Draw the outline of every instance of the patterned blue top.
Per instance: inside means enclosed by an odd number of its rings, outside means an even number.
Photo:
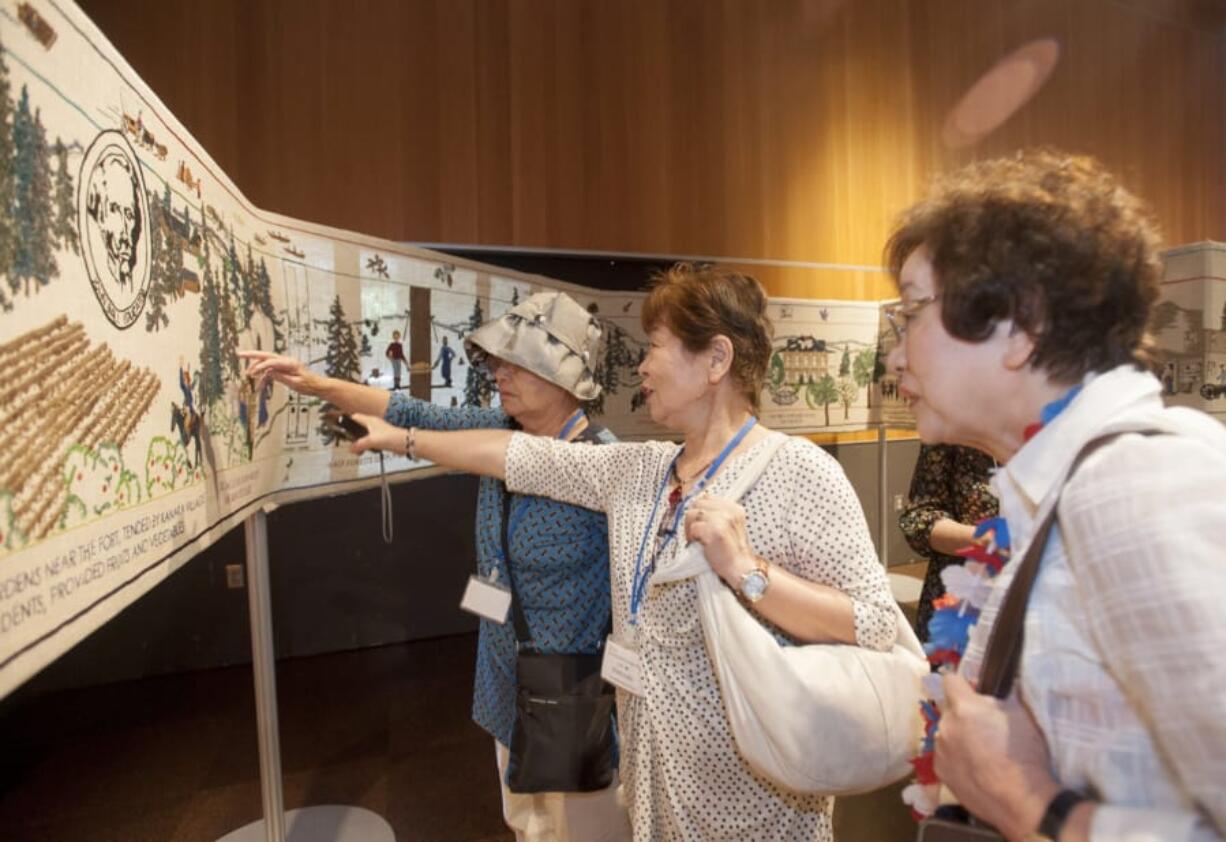
[[[515,584],[535,646],[542,652],[596,653],[600,650],[610,616],[607,522],[605,514],[536,496],[513,495],[511,510],[510,550],[515,573]],[[516,642],[513,623],[500,624],[481,618],[473,700],[473,720],[503,744],[509,747],[515,713]],[[389,424],[438,430],[509,428],[512,422],[500,409],[471,407],[445,408],[393,391],[385,417]],[[509,579],[502,557],[502,482],[491,478],[480,479],[476,526],[477,571],[487,579],[495,569],[501,584]],[[595,440],[602,443],[615,441],[611,433],[602,429]]]

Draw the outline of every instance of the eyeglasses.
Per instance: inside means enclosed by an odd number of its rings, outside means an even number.
[[[492,355],[487,355],[483,361],[483,365],[488,375],[491,379],[495,379],[499,370],[506,370],[509,374],[513,374],[517,371],[522,369],[520,366]]]
[[[884,314],[892,329],[897,340],[901,342],[907,330],[908,321],[921,311],[924,307],[938,300],[940,296],[935,294],[917,299],[888,306],[884,308]]]

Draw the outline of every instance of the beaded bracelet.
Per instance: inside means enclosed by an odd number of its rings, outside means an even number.
[[[406,432],[405,445],[405,453],[413,461],[417,461],[415,440],[416,428],[411,426]]]

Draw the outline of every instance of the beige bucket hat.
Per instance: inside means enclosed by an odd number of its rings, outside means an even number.
[[[494,356],[519,366],[562,388],[582,401],[592,400],[600,394],[601,388],[594,377],[599,354],[601,330],[596,319],[568,295],[558,292],[540,292],[531,296],[498,318],[486,323],[464,339],[465,349],[473,365],[483,365],[488,356]]]

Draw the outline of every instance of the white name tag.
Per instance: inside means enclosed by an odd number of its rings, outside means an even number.
[[[640,697],[643,693],[640,660],[637,650],[617,642],[611,635],[606,640],[602,662],[601,674],[604,679],[614,686]]]
[[[464,610],[500,624],[505,623],[510,610],[512,595],[508,589],[474,575],[470,577],[460,607]]]

